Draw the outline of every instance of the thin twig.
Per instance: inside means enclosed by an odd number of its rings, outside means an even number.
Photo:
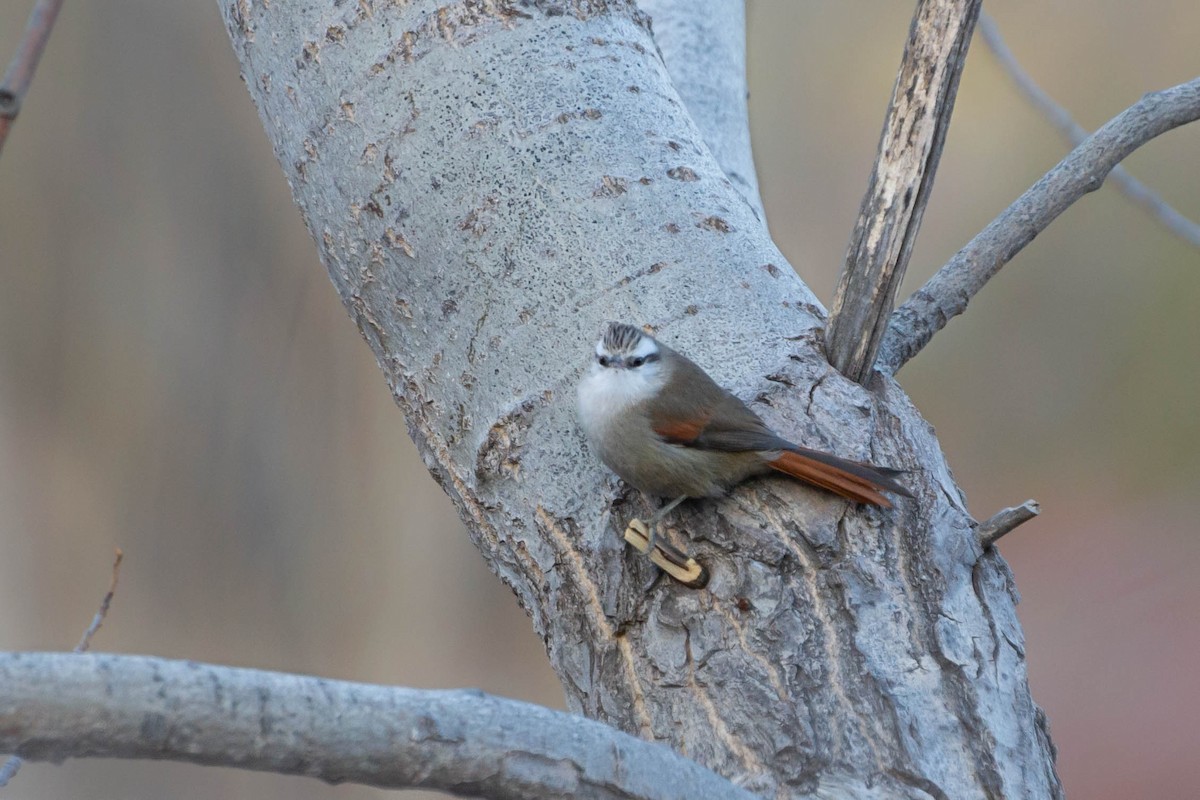
[[[1074,147],[1080,144],[1088,137],[1088,132],[1073,119],[1070,114],[1037,85],[1032,78],[1021,66],[1004,41],[994,20],[984,13],[979,20],[979,33],[997,60],[1029,102],[1051,122]],[[1200,225],[1179,213],[1148,187],[1128,173],[1122,166],[1117,166],[1110,172],[1110,177],[1116,186],[1124,195],[1165,226],[1168,230],[1196,247],[1200,247]]]
[[[91,623],[72,652],[76,654],[82,654],[89,649],[92,638],[101,626],[108,612],[118,584],[119,570],[123,557],[123,551],[116,547],[109,588],[103,599]],[[4,787],[17,773],[24,761],[18,756],[12,756],[0,766],[0,787]]]
[[[892,375],[917,354],[949,320],[963,312],[974,295],[1012,258],[1080,197],[1099,188],[1111,170],[1134,150],[1163,133],[1200,118],[1200,77],[1186,83],[1147,95],[1098,129],[995,219],[893,313],[879,360],[879,369]]]
[[[969,43],[980,8],[980,0],[919,0],[890,102],[873,170],[850,241],[832,309],[826,341],[827,354],[831,364],[849,378],[863,384],[872,371],[932,188]]]
[[[115,555],[111,573],[110,586],[90,624],[74,649],[74,653],[83,653],[89,649],[92,638],[101,626],[108,612],[118,584],[120,566],[123,559],[123,551],[119,547],[115,549]]]
[[[1019,526],[1040,514],[1040,506],[1036,501],[1031,499],[1018,506],[1005,508],[978,525],[975,531],[978,540],[982,548],[986,549],[994,545],[996,541]]]
[[[18,114],[59,11],[64,0],[38,0],[33,8],[17,52],[9,64],[0,87],[0,152],[3,147],[12,124]]]

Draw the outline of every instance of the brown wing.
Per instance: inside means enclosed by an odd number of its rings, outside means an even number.
[[[676,352],[672,360],[671,391],[659,395],[647,408],[653,430],[667,441],[677,445],[732,452],[784,449],[792,446],[770,431],[758,416],[739,399],[718,385],[698,366]]]
[[[677,353],[678,360],[673,360],[672,391],[669,396],[659,395],[648,409],[652,429],[667,442],[683,446],[730,452],[763,451],[782,451],[778,457],[767,464],[774,469],[858,502],[890,507],[891,503],[880,492],[884,490],[911,497],[910,493],[893,478],[897,472],[797,446],[774,434],[750,408],[716,383],[699,366]]]

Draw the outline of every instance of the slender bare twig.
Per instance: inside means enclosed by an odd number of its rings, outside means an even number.
[[[1170,130],[1200,118],[1200,77],[1186,83],[1147,95],[1096,131],[995,219],[893,313],[878,365],[883,372],[894,373],[918,353],[949,320],[962,313],[984,284],[1055,219],[1083,195],[1099,188],[1114,166],[1146,142]]]
[[[304,775],[335,783],[348,781],[388,788],[422,787],[487,798],[561,797],[624,798],[726,798],[750,800],[751,794],[663,745],[640,740],[594,720],[472,690],[423,691],[140,656],[93,654],[0,653],[0,749],[14,750],[30,760],[60,760],[70,757],[112,757],[159,759]]]
[[[919,0],[883,129],[872,174],[849,245],[833,305],[825,346],[831,365],[860,384],[871,374],[930,194],[969,44],[980,7],[980,0]]]
[[[998,512],[988,519],[978,525],[975,531],[976,536],[981,546],[985,549],[994,545],[996,541],[1019,526],[1040,514],[1040,506],[1036,501],[1031,499],[1018,506],[1006,508]]]
[[[0,152],[13,122],[18,114],[59,11],[64,0],[38,0],[32,11],[17,52],[8,66],[0,87]]]
[[[120,565],[123,559],[123,552],[120,548],[116,548],[109,589],[103,598],[100,605],[89,626],[72,652],[76,654],[81,654],[87,651],[94,635],[100,628],[109,610],[118,582]],[[0,787],[6,786],[20,769],[23,759],[18,756],[12,756],[0,766]]]
[[[1088,132],[1073,119],[1070,114],[1037,85],[1032,78],[1021,66],[1004,41],[994,20],[984,13],[979,20],[979,31],[984,41],[1020,91],[1034,107],[1044,114],[1073,146],[1077,146],[1087,138]],[[1179,213],[1148,187],[1128,173],[1122,166],[1117,166],[1109,174],[1112,181],[1123,194],[1166,227],[1170,231],[1194,246],[1200,247],[1200,225]]]
[[[118,584],[120,566],[123,559],[123,552],[120,548],[116,548],[111,574],[110,586],[91,622],[73,651],[76,655],[85,652],[90,648],[91,640],[102,624],[108,612]]]

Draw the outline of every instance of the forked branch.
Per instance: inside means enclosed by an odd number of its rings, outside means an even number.
[[[996,218],[894,312],[880,357],[880,369],[892,375],[917,354],[949,320],[963,312],[974,295],[1012,258],[1080,197],[1099,188],[1113,168],[1133,151],[1159,135],[1200,118],[1200,77],[1180,85],[1147,95],[1097,130]]]

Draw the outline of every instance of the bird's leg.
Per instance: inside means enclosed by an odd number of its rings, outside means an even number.
[[[676,498],[661,508],[645,522],[648,532],[648,538],[647,555],[653,552],[657,538],[657,525],[664,517],[678,506],[682,502],[687,499],[686,495]]]

